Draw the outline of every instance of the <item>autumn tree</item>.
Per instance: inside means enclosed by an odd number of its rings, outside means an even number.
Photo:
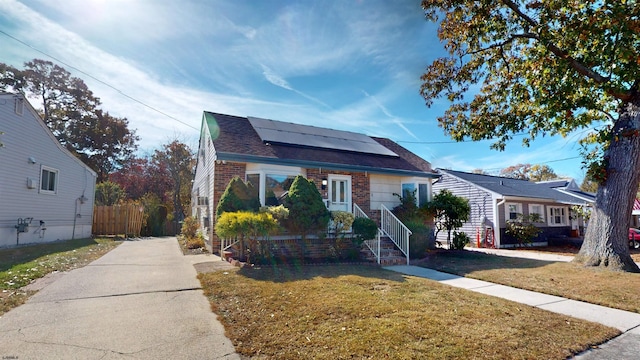
[[[155,193],[162,202],[171,201],[170,196],[173,183],[171,179],[164,163],[152,163],[150,157],[144,156],[142,157],[134,157],[125,163],[118,169],[112,172],[109,176],[110,181],[117,183],[122,187],[129,199],[138,200],[148,193]]]
[[[537,0],[423,0],[422,5],[427,19],[439,23],[438,35],[448,54],[433,61],[422,77],[421,93],[430,107],[441,96],[452,103],[437,121],[455,141],[494,139],[493,148],[502,150],[515,133],[526,133],[522,144],[527,145],[540,135],[567,135],[578,129],[591,128],[590,133],[581,142],[588,145],[585,162],[590,174],[599,184],[594,208],[581,250],[573,260],[578,263],[636,272],[640,270],[630,257],[627,240],[628,220],[640,178],[640,44],[640,7],[636,1],[560,0],[541,1]]]
[[[505,168],[500,171],[500,176],[516,179],[525,180],[529,180],[529,172],[531,168],[531,164],[516,164],[518,165],[513,165]]]
[[[129,127],[127,118],[117,118],[100,108],[101,102],[80,78],[74,77],[65,69],[49,61],[35,59],[25,63],[24,69],[18,69],[6,64],[0,64],[0,89],[23,93],[29,97],[37,99],[41,107],[39,111],[44,121],[59,142],[98,173],[98,181],[108,180],[108,174],[126,162],[137,149],[136,143],[139,139]]]
[[[185,210],[190,207],[190,200],[191,182],[193,175],[193,169],[195,165],[195,160],[194,155],[190,148],[185,144],[177,140],[174,140],[169,143],[164,145],[151,156],[152,164],[158,168],[166,169],[166,173],[172,182],[172,186],[170,190],[173,207],[174,222],[183,220],[186,215]]]
[[[558,178],[558,176],[552,168],[547,165],[541,164],[532,165],[529,171],[529,180],[534,182],[545,181],[553,180]]]

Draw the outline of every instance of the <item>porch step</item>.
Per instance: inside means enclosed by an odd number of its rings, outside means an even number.
[[[397,265],[403,265],[407,263],[406,256],[399,250],[397,248],[390,238],[386,237],[381,237],[380,248],[380,265],[384,266]],[[361,252],[368,261],[375,262],[377,261],[374,255],[368,248],[364,247]]]

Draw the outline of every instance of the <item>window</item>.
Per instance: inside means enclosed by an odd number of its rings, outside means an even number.
[[[539,204],[530,204],[529,207],[529,214],[530,218],[536,217],[537,219],[535,220],[539,221],[544,222],[545,217],[544,214],[544,206]]]
[[[566,217],[567,212],[566,211],[564,207],[549,207],[549,225],[556,226],[566,225],[568,223]]]
[[[402,183],[402,196],[405,197],[415,195],[416,200],[419,207],[425,205],[430,199],[429,184],[425,183]]]
[[[518,216],[522,214],[522,204],[516,203],[507,203],[506,206],[506,220],[517,220]]]
[[[246,176],[246,181],[252,184],[254,188],[258,191],[261,203],[267,206],[280,204],[283,197],[288,191],[296,175],[286,174],[275,174],[253,173],[248,173]]]
[[[208,205],[208,197],[204,196],[198,196],[197,199],[197,205],[200,206],[204,206]]]
[[[289,175],[284,175],[266,174],[265,177],[265,194],[264,192],[265,205],[279,205],[283,197],[287,193],[293,182],[295,176]]]
[[[40,186],[41,193],[47,193],[54,194],[57,192],[58,174],[58,170],[46,167],[42,167],[41,173]]]

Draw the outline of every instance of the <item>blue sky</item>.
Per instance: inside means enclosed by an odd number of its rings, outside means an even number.
[[[520,138],[515,138],[502,153],[489,148],[491,141],[455,143],[437,125],[437,119],[449,105],[446,101],[438,101],[428,109],[419,94],[420,76],[431,60],[443,55],[443,47],[437,38],[435,25],[426,21],[421,12],[419,0],[403,1],[373,0],[262,1],[242,0],[65,0],[64,5],[48,0],[0,0],[0,31],[0,62],[22,67],[24,62],[36,58],[54,61],[85,81],[112,115],[127,118],[140,137],[141,152],[150,151],[177,137],[196,148],[202,110],[242,116],[251,116],[351,131],[390,138],[432,163],[433,167],[467,171],[480,168],[496,174],[501,168],[520,163],[546,163],[559,174],[581,180],[584,175],[578,153],[577,136],[541,138],[528,148],[522,147]]]

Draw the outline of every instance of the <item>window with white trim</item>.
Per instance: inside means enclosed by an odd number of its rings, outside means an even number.
[[[42,166],[41,170],[40,187],[40,193],[55,194],[57,193],[57,187],[59,179],[59,170],[55,169],[43,166]]]
[[[289,189],[293,181],[298,174],[292,174],[264,172],[250,172],[252,173],[247,173],[245,178],[247,182],[250,182],[259,194],[261,204],[269,206],[272,205],[276,205],[280,204],[282,199]]]
[[[529,204],[528,207],[529,212],[529,216],[531,217],[536,215],[539,216],[539,221],[544,222],[545,220],[544,206],[540,204]]]
[[[415,191],[415,197],[417,202],[418,208],[424,205],[430,201],[430,187],[428,183],[416,182],[401,183],[402,195],[403,197],[407,197],[408,195],[412,195]]]
[[[520,214],[521,216],[522,212],[522,204],[518,203],[508,203],[505,205],[506,219],[507,221],[512,220],[517,220]]]
[[[565,207],[548,207],[548,212],[549,216],[548,218],[548,222],[550,226],[562,226],[568,224],[567,217],[567,211]]]

